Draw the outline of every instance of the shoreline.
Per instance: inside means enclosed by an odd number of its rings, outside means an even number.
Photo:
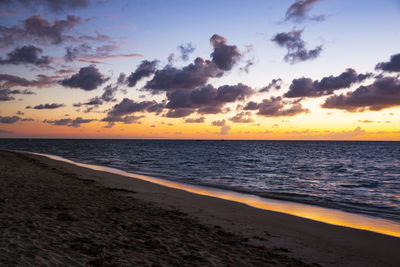
[[[194,218],[207,227],[219,229],[242,237],[250,245],[262,247],[266,251],[273,251],[307,263],[317,263],[326,266],[340,265],[355,266],[395,266],[400,264],[400,256],[396,251],[396,247],[400,247],[400,238],[380,234],[372,232],[345,227],[332,225],[277,212],[258,209],[241,203],[208,196],[194,194],[178,189],[170,188],[145,181],[102,171],[90,169],[32,154],[17,152],[0,152],[11,154],[21,158],[21,173],[29,160],[38,161],[37,165],[49,174],[60,174],[62,179],[58,183],[65,184],[72,175],[76,180],[92,181],[104,188],[110,188],[124,194],[132,195],[136,199],[162,208],[175,210],[188,214],[189,218]],[[85,185],[76,188],[84,189]]]
[[[191,193],[208,196],[240,203],[264,210],[279,212],[334,225],[348,227],[361,230],[365,230],[396,237],[400,237],[400,223],[392,220],[361,214],[353,213],[336,209],[324,207],[307,203],[297,202],[284,199],[274,198],[270,198],[246,192],[235,191],[223,188],[208,186],[188,184],[150,176],[132,173],[110,167],[77,162],[55,155],[23,151],[14,151],[47,157],[47,158],[99,171],[103,171],[149,182],[168,187],[182,190]]]

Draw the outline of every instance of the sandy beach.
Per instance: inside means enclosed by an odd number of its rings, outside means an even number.
[[[160,265],[173,266],[303,266],[311,265],[334,266],[400,266],[400,238],[344,227],[332,225],[281,213],[256,209],[240,203],[190,193],[140,180],[100,171],[84,168],[32,154],[0,151],[0,266],[31,265],[69,265],[156,266]]]

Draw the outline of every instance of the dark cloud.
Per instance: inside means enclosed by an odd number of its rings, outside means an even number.
[[[223,37],[219,35],[215,34],[210,38],[210,42],[214,49],[210,56],[211,56],[212,62],[214,62],[218,67],[219,68],[225,71],[231,70],[234,65],[238,62],[241,56],[241,55],[237,47],[233,45],[227,45],[227,40]]]
[[[1,0],[0,2],[0,6],[10,8],[14,8],[17,3],[25,7],[30,9],[35,7],[40,6],[44,7],[52,11],[75,10],[75,9],[84,8],[88,6],[88,0]]]
[[[322,15],[314,17],[308,18],[307,13],[311,8],[316,3],[321,0],[296,0],[288,9],[285,16],[285,21],[287,21],[291,20],[295,22],[302,22],[307,19],[316,20],[316,21],[320,21],[324,20],[324,16]]]
[[[106,122],[108,122],[107,126],[104,127],[107,128],[112,128],[115,124],[115,122],[121,122],[125,124],[129,124],[136,123],[140,124],[140,119],[146,117],[142,115],[141,116],[137,116],[131,115],[133,116],[126,116],[122,117],[114,116],[108,116],[102,119],[101,121]]]
[[[22,117],[16,116],[0,116],[0,123],[7,124],[12,124],[18,122],[21,118]]]
[[[42,104],[34,106],[33,109],[39,109],[37,110],[46,109],[55,109],[66,106],[63,104],[51,103],[53,104]],[[26,108],[28,109],[32,107],[28,106]]]
[[[217,91],[217,95],[216,100],[222,102],[234,102],[238,100],[244,101],[246,98],[254,93],[254,90],[249,87],[249,86],[239,83],[236,85],[228,85],[220,86]]]
[[[2,129],[0,129],[0,134],[9,134],[13,133],[13,131]]]
[[[131,73],[127,78],[128,86],[132,87],[136,85],[137,82],[143,78],[148,77],[153,74],[155,73],[158,62],[157,60],[149,61],[145,60],[141,62],[141,63],[134,72]]]
[[[306,44],[301,37],[303,30],[295,30],[288,32],[284,32],[276,34],[272,40],[274,42],[278,44],[278,45],[287,49],[287,53],[284,58],[285,61],[292,64],[303,61],[314,59],[319,56],[322,50],[322,46],[320,45],[313,49],[309,50],[306,49]]]
[[[185,123],[203,123],[205,122],[205,118],[204,117],[201,117],[197,118],[189,118],[185,120]]]
[[[282,79],[280,78],[276,79],[274,79],[265,87],[258,91],[261,92],[268,92],[273,89],[276,90],[280,90],[282,85]]]
[[[185,117],[195,112],[196,110],[192,108],[178,108],[176,109],[172,109],[168,111],[165,115],[166,117],[171,118],[178,118]]]
[[[26,89],[21,91],[22,90],[16,90],[4,89],[0,89],[0,101],[8,101],[15,100],[15,99],[12,95],[20,94],[25,95],[30,95],[35,94],[35,93],[31,91]]]
[[[73,40],[80,42],[106,42],[111,41],[111,37],[110,37],[106,35],[102,34],[96,30],[96,32],[95,30],[96,36],[84,35],[80,36]],[[97,51],[99,53],[108,51],[109,52],[115,48],[117,48],[115,46],[111,45],[105,45],[107,46],[103,46],[103,48],[98,48]]]
[[[327,77],[322,78],[320,81],[318,80],[313,81],[311,78],[302,78],[294,79],[291,84],[288,92],[284,96],[289,98],[300,97],[316,97],[333,94],[335,90],[345,89],[348,88],[354,84],[359,83],[372,76],[373,75],[369,73],[365,74],[359,74],[353,69],[349,68],[344,72],[337,76],[332,75]]]
[[[91,47],[89,44],[85,43],[84,44],[80,44],[80,45],[75,47],[69,46],[65,48],[66,52],[64,59],[67,62],[71,62],[75,60],[79,55],[88,53],[91,49]]]
[[[222,76],[223,72],[219,69],[216,64],[210,61],[200,58],[196,58],[194,63],[188,65],[180,69],[168,65],[162,69],[156,71],[154,77],[146,84],[145,88],[153,93],[158,93],[161,91],[172,91],[178,89],[190,90],[195,88],[206,84],[209,78]]]
[[[125,73],[120,73],[120,75],[119,75],[117,80],[117,84],[120,85],[124,83],[126,79],[126,77]]]
[[[30,122],[35,120],[31,118],[30,118],[24,118],[20,120],[23,122]]]
[[[377,64],[376,67],[377,70],[381,70],[391,72],[400,72],[400,54],[395,54],[390,57],[390,61],[386,62],[382,62]]]
[[[49,64],[50,63],[50,59],[48,56],[44,56],[40,57],[38,56],[44,51],[40,48],[30,45],[28,46],[22,46],[24,47],[14,49],[12,52],[8,53],[8,54],[6,59],[1,59],[0,57],[0,64],[32,64],[38,66],[45,66]]]
[[[179,90],[167,93],[168,103],[166,104],[166,108],[175,110],[184,108],[193,112],[198,108],[197,112],[203,114],[216,114],[222,112],[222,108],[226,103],[230,103],[238,101],[242,101],[254,93],[254,90],[247,86],[240,83],[236,85],[226,85],[215,88],[211,85],[197,88],[191,91]],[[182,113],[178,113],[183,115],[188,113],[184,112]]]
[[[108,113],[108,115],[116,117],[120,117],[124,115],[131,114],[137,112],[151,112],[158,113],[162,112],[163,106],[158,103],[155,101],[148,101],[136,102],[130,99],[126,98],[124,98],[121,102],[115,105]]]
[[[33,41],[39,43],[46,44],[50,42],[52,44],[60,44],[66,40],[75,40],[72,36],[65,35],[65,32],[69,31],[75,26],[81,23],[81,18],[76,16],[70,15],[67,16],[66,20],[59,20],[55,19],[53,23],[51,23],[39,15],[34,16],[30,17],[25,20],[22,27],[15,26],[11,27],[0,26],[0,46],[7,46],[19,41],[23,40],[28,41]]]
[[[249,59],[245,61],[245,65],[244,66],[240,68],[240,70],[245,72],[248,73],[249,73],[249,71],[250,67],[254,65],[255,63],[254,64],[254,59]]]
[[[243,109],[246,110],[257,110],[259,106],[259,104],[253,101],[250,101],[250,103],[249,101]]]
[[[158,114],[162,112],[164,107],[163,104],[158,103],[155,101],[148,101],[136,102],[133,100],[126,98],[124,98],[121,102],[113,106],[111,110],[107,113],[107,117],[103,118],[101,121],[108,122],[107,128],[111,128],[115,122],[122,122],[126,124],[134,123],[138,123],[138,120],[145,116],[126,116],[133,113],[142,112],[152,112]]]
[[[238,113],[233,117],[228,120],[230,120],[235,123],[248,123],[253,122],[255,121],[251,118],[252,114],[251,112],[242,112]]]
[[[213,121],[211,124],[213,126],[217,126],[221,127],[225,125],[225,123],[226,123],[224,119],[222,120]]]
[[[195,47],[190,43],[185,44],[187,45],[183,45],[183,44],[178,46],[178,49],[180,53],[180,57],[183,61],[187,61],[189,58],[189,54],[194,52],[195,51]]]
[[[104,89],[104,91],[102,95],[100,96],[101,100],[105,101],[106,102],[116,101],[115,97],[114,99],[116,93],[118,90],[118,86],[107,85]]]
[[[81,124],[89,123],[96,120],[92,119],[84,119],[80,117],[76,117],[78,118],[72,119],[68,118],[56,120],[45,120],[42,122],[52,124],[56,126],[65,126],[77,128],[81,126]]]
[[[258,115],[269,117],[292,116],[302,113],[308,113],[309,111],[308,109],[304,109],[299,101],[293,101],[291,102],[283,100],[281,97],[272,97],[269,99],[265,99],[261,102],[263,103],[258,104]]]
[[[99,71],[94,65],[89,65],[91,66],[84,67],[79,70],[79,72],[71,76],[70,78],[60,81],[61,85],[73,88],[79,88],[88,91],[96,89],[98,86],[102,84],[108,80],[108,78],[104,78],[102,74]]]
[[[376,79],[372,84],[365,86],[361,86],[354,91],[346,94],[336,95],[329,97],[321,106],[324,108],[341,109],[353,112],[369,110],[376,111],[392,107],[400,106],[400,79],[393,77],[385,77]]]
[[[43,87],[48,87],[53,85],[57,82],[54,79],[55,77],[43,75],[37,75],[37,80],[28,80],[24,78],[17,76],[6,74],[0,74],[0,85],[4,88],[9,88],[15,86],[21,86],[25,87],[30,86],[42,88]]]
[[[101,96],[97,96],[90,99],[87,102],[83,103],[77,103],[73,104],[74,107],[89,106],[97,106],[101,105],[105,102],[112,102],[116,101],[116,98],[114,98],[115,95],[118,90],[118,85],[114,86],[110,85],[105,86],[103,94]]]
[[[90,46],[87,42],[93,43],[94,42],[107,42],[112,43],[111,38],[105,35],[101,35],[101,34],[97,32],[97,37],[81,36],[73,40],[79,42],[86,42],[75,47],[71,46],[66,47],[66,53],[64,59],[67,63],[76,60],[82,62],[94,64],[106,64],[99,60],[105,60],[119,58],[128,58],[141,57],[144,55],[138,54],[112,54],[112,52],[119,48],[113,44],[108,44],[100,46],[95,49]]]

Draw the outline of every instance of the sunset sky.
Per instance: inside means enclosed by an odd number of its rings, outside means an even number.
[[[17,137],[42,138],[152,138],[185,139],[350,140],[400,140],[400,0],[367,1],[303,0],[276,1],[272,0],[236,1],[231,0],[209,1],[136,0],[132,1],[82,0],[7,0],[0,3],[0,138]]]

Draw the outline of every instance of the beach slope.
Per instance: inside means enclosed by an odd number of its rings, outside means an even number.
[[[359,230],[331,225],[280,213],[257,209],[238,203],[190,193],[131,178],[89,169],[31,154],[0,151],[0,266],[49,264],[74,265],[150,265],[191,266],[195,265],[274,266],[284,265],[301,266],[309,264],[359,266],[400,266],[399,238]]]

